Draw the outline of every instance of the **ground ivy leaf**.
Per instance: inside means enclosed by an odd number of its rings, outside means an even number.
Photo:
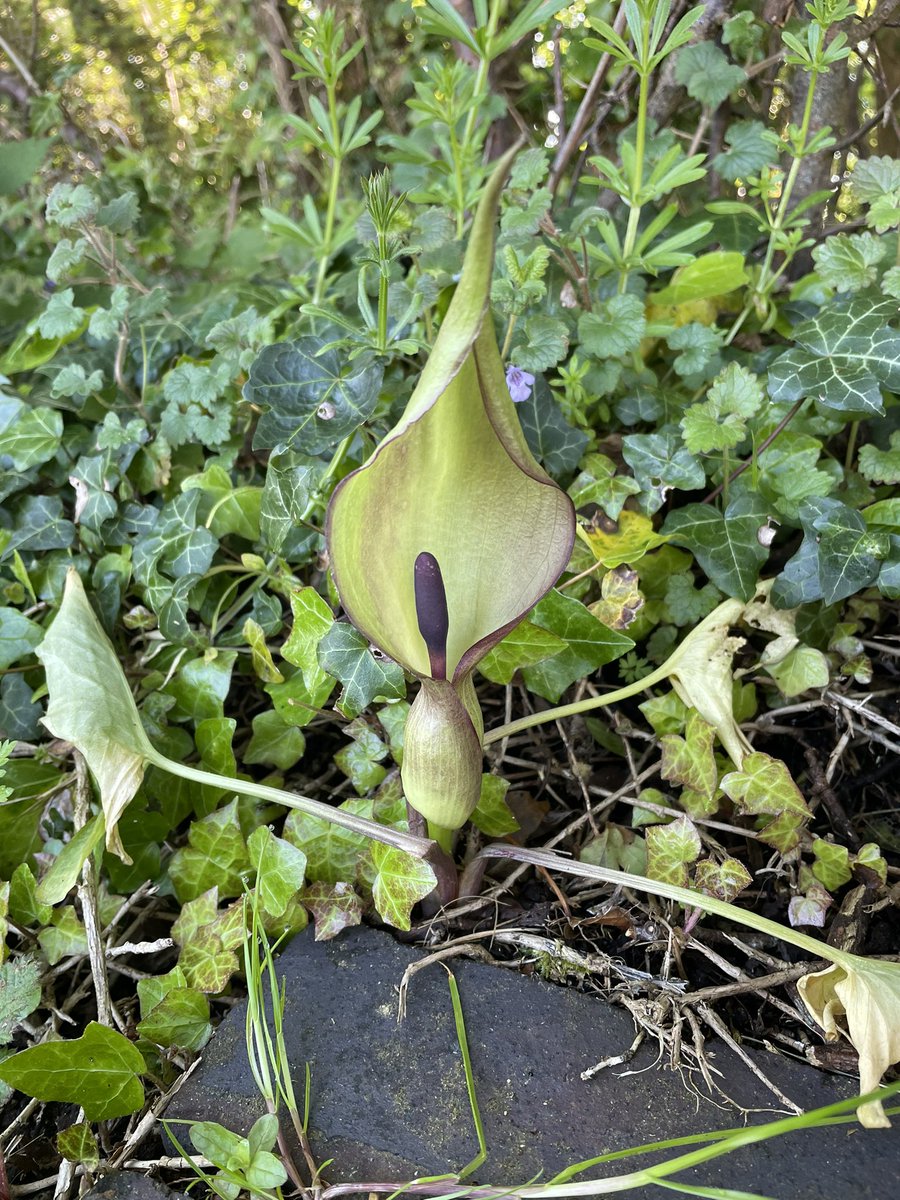
[[[722,514],[713,505],[694,503],[670,512],[662,528],[662,533],[691,551],[713,584],[727,596],[749,601],[753,596],[760,568],[768,556],[768,549],[760,544],[757,535],[759,528],[765,523],[767,515],[764,503],[759,496],[749,494],[736,498]]]
[[[137,1048],[120,1033],[91,1021],[80,1038],[66,1041],[46,1042],[23,1051],[0,1063],[0,1079],[28,1095],[47,1101],[58,1101],[81,1105],[88,1121],[98,1121],[131,1114],[143,1106],[144,1090],[138,1076],[146,1071],[146,1063]]]
[[[524,339],[517,342],[510,355],[511,363],[529,372],[544,372],[558,363],[566,356],[569,346],[568,331],[565,322],[551,316],[534,316],[527,319],[524,324]]]
[[[818,405],[853,418],[883,413],[882,385],[892,391],[900,390],[900,335],[886,326],[885,321],[897,308],[891,301],[873,302],[863,293],[846,302],[823,309],[815,317],[796,326],[792,334],[797,345],[775,360],[769,369],[769,390],[772,400],[792,402],[809,395],[814,396]]]
[[[541,461],[548,472],[555,477],[567,476],[575,470],[588,442],[588,435],[583,431],[575,428],[568,423],[545,381],[538,378],[528,399],[517,405],[517,410],[525,437],[532,452]]]
[[[566,648],[552,657],[524,669],[523,676],[529,689],[555,703],[568,686],[574,681],[592,673],[601,666],[621,656],[634,646],[633,641],[622,634],[609,629],[593,616],[582,603],[554,589],[534,609],[529,620],[533,623],[557,635],[566,643]]]
[[[758,174],[761,168],[774,161],[776,153],[766,127],[762,122],[755,120],[730,122],[724,136],[727,149],[716,155],[711,164],[714,171],[723,178],[731,182]]]
[[[601,359],[623,357],[638,347],[646,329],[646,320],[643,303],[640,298],[630,294],[621,294],[599,303],[593,312],[581,314],[578,325],[578,334],[581,345],[588,353]]]
[[[894,485],[900,482],[900,431],[896,431],[891,434],[888,450],[883,450],[870,443],[861,446],[858,453],[858,469],[863,478],[873,483]]]
[[[251,863],[257,872],[256,881],[257,896],[265,912],[274,917],[280,917],[285,911],[289,903],[302,888],[306,869],[306,855],[288,840],[276,836],[268,827],[260,826],[248,837],[247,846]]]
[[[707,400],[689,407],[681,421],[681,428],[686,446],[693,453],[706,453],[734,448],[746,437],[746,421],[757,413],[763,402],[764,394],[756,376],[738,363],[730,363],[718,374],[709,391]]]
[[[753,752],[747,756],[741,770],[727,773],[721,781],[722,789],[736,805],[738,811],[747,815],[771,816],[771,820],[765,822],[759,833],[760,838],[783,854],[791,850],[798,844],[801,828],[811,816],[808,806],[784,763],[761,752]]]
[[[315,926],[315,941],[323,941],[332,939],[344,929],[361,923],[363,910],[362,901],[352,885],[347,882],[337,882],[333,884],[322,882],[308,884],[300,895],[300,899],[313,915]]]
[[[824,283],[838,292],[855,291],[874,284],[877,278],[877,265],[887,254],[887,243],[869,232],[858,234],[836,234],[826,239],[812,250],[812,255],[818,274]]]
[[[721,49],[712,41],[704,40],[678,50],[675,60],[675,76],[678,82],[685,87],[689,95],[706,107],[714,109],[723,103],[733,91],[746,81],[746,73],[742,68],[731,63]]]
[[[647,850],[647,875],[652,879],[685,887],[688,882],[687,866],[698,858],[702,848],[700,837],[692,821],[685,814],[664,825],[655,825],[647,828],[645,834]]]
[[[254,448],[282,447],[308,454],[318,454],[330,448],[362,424],[372,413],[380,391],[383,368],[372,360],[361,357],[350,360],[333,349],[320,353],[321,343],[313,337],[303,337],[295,341],[265,346],[253,363],[244,390],[244,399],[264,409],[254,437]]]
[[[432,892],[438,882],[430,865],[421,859],[402,851],[378,842],[372,841],[371,853],[376,873],[372,886],[373,901],[380,916],[389,924],[402,930],[410,930],[412,907]]]
[[[717,782],[717,771],[713,746],[715,738],[715,728],[692,709],[688,716],[684,737],[674,734],[664,735],[660,740],[662,751],[661,775],[664,780],[675,782],[711,801],[715,793]]]
[[[552,632],[526,620],[520,623],[479,662],[478,669],[488,679],[497,684],[509,684],[518,669],[533,665],[566,649],[565,641]]]
[[[385,658],[379,660],[375,658],[365,638],[348,622],[340,621],[334,623],[317,645],[318,660],[322,668],[342,682],[343,688],[336,706],[346,717],[355,717],[374,700],[405,699],[406,689],[404,673],[399,665]]]
[[[66,228],[91,218],[97,210],[99,201],[87,185],[83,184],[75,185],[61,182],[56,184],[49,193],[45,209],[47,220],[60,226]]]

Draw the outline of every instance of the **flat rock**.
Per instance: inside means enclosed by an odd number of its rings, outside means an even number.
[[[131,1171],[115,1171],[106,1176],[81,1198],[84,1200],[178,1200],[184,1193],[177,1193],[158,1181]]]
[[[437,963],[416,974],[410,985],[406,1020],[397,1023],[398,986],[407,967],[422,957],[421,952],[396,943],[389,935],[362,927],[320,944],[307,932],[294,939],[277,961],[287,989],[284,1032],[300,1106],[306,1062],[311,1073],[310,1138],[318,1161],[333,1160],[325,1173],[328,1183],[396,1180],[459,1171],[478,1151],[445,970]],[[585,1081],[580,1074],[604,1058],[626,1052],[635,1037],[630,1015],[600,998],[489,965],[458,958],[449,962],[459,986],[476,1088],[490,1155],[468,1181],[507,1187],[541,1176],[545,1181],[574,1162],[648,1142],[742,1124],[740,1113],[709,1102],[699,1073],[686,1077],[656,1063],[655,1048],[645,1044],[627,1067],[612,1067]],[[855,1123],[765,1141],[679,1175],[685,1183],[726,1186],[797,1200],[893,1200],[900,1163],[900,1130],[864,1131]],[[242,1134],[264,1110],[247,1063],[244,1040],[245,1004],[240,1002],[227,1016],[204,1052],[202,1064],[174,1100],[166,1116],[217,1121]],[[774,1054],[748,1052],[777,1086],[806,1110],[854,1095],[855,1083]],[[775,1119],[773,1094],[726,1046],[714,1041],[706,1051],[723,1090],[758,1122]],[[606,1165],[595,1173],[613,1175],[655,1161],[649,1157]],[[628,1193],[659,1196],[654,1187]]]

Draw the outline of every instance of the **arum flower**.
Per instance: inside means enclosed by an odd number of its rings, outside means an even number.
[[[440,832],[459,828],[474,810],[480,791],[483,726],[471,679],[474,666],[549,591],[569,561],[575,525],[573,504],[533,459],[517,419],[488,308],[497,204],[513,152],[499,161],[476,213],[460,280],[427,363],[401,419],[364,465],[345,478],[334,491],[327,518],[327,538],[336,585],[348,617],[369,640],[423,682],[408,719],[402,776],[407,799]]]

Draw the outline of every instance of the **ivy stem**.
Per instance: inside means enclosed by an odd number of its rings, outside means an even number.
[[[776,426],[749,458],[742,463],[720,484],[704,498],[703,503],[711,503],[733,482],[745,471],[756,463],[760,457],[771,445],[797,413],[808,398],[804,396],[797,400],[785,416],[780,420]]]

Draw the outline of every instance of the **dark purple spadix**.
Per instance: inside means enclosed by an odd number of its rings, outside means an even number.
[[[428,552],[421,552],[416,558],[414,566],[414,586],[417,621],[419,629],[428,651],[431,674],[434,679],[445,679],[447,668],[447,644],[449,621],[447,601],[441,569],[435,556]]]

